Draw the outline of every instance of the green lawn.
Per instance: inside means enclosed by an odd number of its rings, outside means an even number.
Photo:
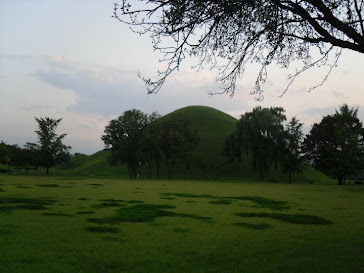
[[[349,273],[364,272],[364,187],[360,185],[337,186],[333,185],[237,182],[145,180],[132,181],[128,180],[22,176],[0,175],[0,272],[38,272],[219,272],[345,272]]]

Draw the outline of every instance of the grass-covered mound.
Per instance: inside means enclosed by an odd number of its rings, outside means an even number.
[[[173,178],[182,179],[210,179],[229,180],[231,179],[243,181],[259,180],[259,175],[251,166],[251,161],[248,155],[243,155],[241,162],[227,162],[225,158],[221,156],[221,152],[225,137],[234,131],[237,119],[225,113],[210,107],[202,106],[189,106],[177,110],[162,117],[159,122],[163,122],[180,114],[187,116],[191,121],[192,126],[196,129],[200,140],[198,146],[187,164],[180,164],[173,172]],[[63,170],[59,167],[53,168],[50,173],[54,174],[72,176],[122,178],[127,178],[128,174],[126,166],[117,166],[111,167],[106,159],[111,155],[109,151],[103,150],[92,155],[76,154],[71,160],[70,165],[71,170]],[[293,182],[316,183],[336,183],[321,173],[316,171],[311,167],[307,167],[303,174],[294,175]],[[270,172],[265,179],[271,181],[288,181],[288,176],[281,173],[281,171],[272,168]],[[164,163],[162,162],[160,178],[167,178],[167,171]],[[148,172],[146,166],[142,166],[142,176],[146,177]],[[154,165],[152,174],[155,179],[156,176],[156,169]]]

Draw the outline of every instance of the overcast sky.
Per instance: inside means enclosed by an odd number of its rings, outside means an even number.
[[[137,76],[139,70],[146,76],[153,76],[161,65],[158,61],[161,56],[152,50],[151,38],[135,35],[126,26],[111,18],[114,0],[0,0],[0,139],[10,144],[22,145],[26,142],[36,142],[36,124],[34,117],[64,118],[57,133],[67,133],[65,143],[72,146],[74,152],[91,154],[103,148],[103,144],[100,138],[108,121],[120,115],[125,110],[136,108],[148,113],[156,110],[163,115],[180,108],[191,105],[204,105],[216,108],[238,118],[243,113],[251,110],[256,106],[284,106],[287,117],[297,116],[305,125],[305,133],[309,131],[314,122],[319,122],[323,115],[332,114],[341,104],[346,103],[353,107],[359,107],[359,117],[364,121],[364,91],[363,76],[364,54],[359,54],[344,50],[338,67],[333,70],[326,84],[310,93],[306,91],[311,87],[320,82],[327,72],[327,68],[316,69],[305,74],[296,80],[288,92],[282,98],[278,98],[287,85],[287,75],[295,71],[272,67],[269,71],[269,79],[264,88],[265,101],[259,103],[249,93],[254,84],[256,67],[248,65],[245,77],[238,81],[235,96],[217,95],[211,98],[206,94],[210,91],[218,91],[218,87],[215,83],[215,73],[207,69],[199,72],[190,69],[193,60],[187,61],[180,71],[171,76],[157,95],[147,96],[144,84]]]

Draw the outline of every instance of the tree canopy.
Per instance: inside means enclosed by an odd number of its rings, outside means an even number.
[[[37,135],[38,140],[38,144],[26,143],[29,149],[39,149],[39,164],[46,168],[47,176],[49,173],[49,168],[54,166],[60,163],[62,163],[62,159],[66,158],[65,154],[69,154],[70,146],[65,146],[62,142],[66,135],[66,134],[57,135],[56,130],[62,120],[63,119],[54,119],[47,117],[43,118],[34,118],[38,124],[38,128],[35,132]]]
[[[247,63],[254,62],[259,63],[261,67],[256,79],[255,85],[251,93],[257,95],[258,99],[263,99],[262,87],[268,76],[267,68],[271,63],[275,63],[284,68],[288,68],[293,61],[302,61],[301,67],[288,77],[289,83],[286,90],[298,75],[315,66],[329,65],[328,75],[336,64],[341,54],[341,49],[347,49],[364,54],[364,0],[304,0],[300,1],[292,0],[283,1],[278,0],[140,0],[137,6],[134,1],[122,0],[114,6],[114,17],[120,21],[131,25],[133,30],[140,34],[148,34],[152,37],[154,49],[162,53],[162,60],[167,64],[165,70],[158,71],[158,79],[141,77],[147,85],[148,93],[157,93],[168,76],[174,71],[179,69],[183,60],[189,55],[198,57],[199,61],[196,67],[200,68],[207,64],[214,68],[218,68],[219,75],[217,80],[221,82],[222,91],[233,96],[237,78],[243,75]],[[327,79],[327,75],[322,82],[312,86],[311,90],[320,85]],[[319,57],[314,58],[316,52]]]
[[[283,171],[289,174],[289,183],[293,182],[292,181],[292,173],[297,173],[302,171],[303,169],[302,143],[303,141],[304,135],[302,131],[303,123],[300,123],[296,117],[293,117],[287,125],[286,125],[284,146],[284,150],[282,162]]]
[[[265,108],[259,107],[255,107],[252,112],[248,112],[242,115],[236,126],[236,131],[231,135],[226,138],[225,144],[223,150],[223,154],[231,158],[237,157],[239,160],[242,152],[252,153],[252,159],[253,167],[259,172],[261,179],[265,176],[273,163],[277,164],[282,153],[282,147],[284,143],[284,130],[283,123],[286,119],[284,108],[278,107]]]
[[[363,167],[364,159],[364,132],[363,125],[358,118],[358,109],[350,108],[345,104],[333,115],[324,116],[320,123],[315,123],[310,132],[306,137],[304,141],[304,149],[307,159],[311,160],[315,168],[329,175],[337,178],[339,184],[343,184],[348,177],[354,174]]]
[[[111,152],[111,156],[108,161],[113,165],[128,163],[127,164],[128,170],[130,178],[137,178],[139,164],[142,160],[142,140],[145,128],[148,122],[148,116],[139,110],[134,109],[126,111],[116,119],[110,121],[109,124],[105,127],[104,134],[101,138],[104,141],[106,148],[110,148]]]

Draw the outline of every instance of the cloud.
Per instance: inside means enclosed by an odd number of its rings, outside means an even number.
[[[159,111],[162,115],[182,107],[189,105],[205,105],[213,107],[226,112],[241,112],[248,107],[245,90],[238,93],[244,93],[244,97],[236,96],[232,100],[229,96],[223,95],[217,95],[209,98],[208,91],[215,90],[219,88],[217,84],[211,84],[214,78],[209,72],[197,72],[189,70],[182,70],[170,76],[163,87],[158,94],[147,95],[146,89],[142,80],[137,77],[137,71],[128,70],[113,66],[90,65],[81,63],[74,58],[54,57],[49,57],[44,58],[46,66],[36,71],[31,76],[47,84],[62,90],[69,90],[76,94],[76,103],[68,107],[68,111],[77,112],[97,113],[107,117],[118,115],[124,111],[129,109],[136,108],[146,112]]]
[[[108,116],[123,112],[123,110],[136,107],[139,101],[146,99],[146,92],[138,81],[137,73],[133,71],[123,70],[115,67],[107,66],[98,66],[84,65],[71,58],[53,57],[48,57],[46,60],[47,68],[39,70],[31,75],[41,81],[60,89],[73,91],[77,96],[76,103],[68,108],[68,110],[78,112],[94,112]]]
[[[342,92],[337,91],[333,90],[332,92],[331,90],[331,95],[333,95],[335,97],[345,97],[344,93]]]
[[[35,57],[32,56],[30,55],[20,55],[12,54],[0,53],[0,62],[3,61],[22,61],[29,60]]]

